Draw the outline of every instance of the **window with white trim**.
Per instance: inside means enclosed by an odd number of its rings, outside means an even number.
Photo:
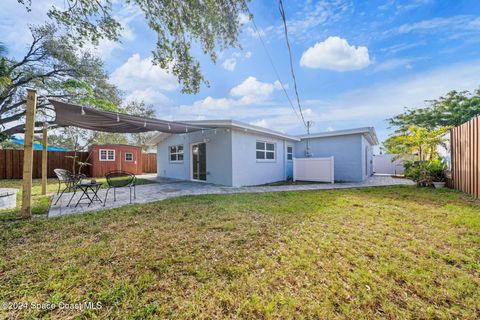
[[[287,160],[292,161],[293,159],[293,146],[287,146]]]
[[[256,144],[256,159],[258,160],[273,161],[276,159],[275,154],[275,145],[276,144],[263,141],[257,141]]]
[[[125,155],[125,161],[132,161],[134,160],[133,153],[130,152],[126,152]]]
[[[102,161],[115,161],[115,150],[113,149],[100,149],[99,152],[99,160]]]
[[[169,158],[170,162],[183,162],[184,156],[184,150],[183,145],[175,145],[169,147]]]

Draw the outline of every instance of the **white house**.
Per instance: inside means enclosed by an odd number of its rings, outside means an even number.
[[[305,136],[295,136],[233,120],[210,120],[206,121],[187,121],[188,124],[209,128],[204,130],[179,134],[159,133],[150,142],[157,145],[157,173],[159,177],[187,180],[201,181],[228,186],[241,186],[258,185],[287,180],[292,177],[293,157],[305,157],[309,155],[305,153],[307,141],[312,155],[318,157],[335,156],[335,180],[350,181],[361,181],[371,174],[372,145],[378,142],[373,128],[334,132]]]

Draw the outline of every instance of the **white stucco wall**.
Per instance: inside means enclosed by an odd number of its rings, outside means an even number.
[[[369,144],[364,137],[360,134],[347,135],[315,138],[310,138],[308,142],[312,157],[334,157],[334,176],[336,181],[350,181],[355,182],[362,181],[366,178],[367,174],[365,167],[365,143]],[[299,158],[305,158],[305,152],[307,143],[306,139],[302,139],[302,141],[295,143],[295,156]]]
[[[287,174],[287,168],[286,149],[287,145],[293,145],[293,143],[286,141],[282,139],[266,137],[252,132],[237,130],[233,130],[232,134],[233,156],[233,186],[240,186],[258,185],[286,180]],[[260,160],[256,160],[256,141],[264,141],[275,144],[276,155],[276,159],[267,161]]]
[[[258,185],[285,180],[288,176],[292,176],[292,162],[286,160],[286,151],[287,145],[292,146],[295,153],[294,143],[281,139],[268,137],[248,131],[232,129],[218,129],[205,131],[204,133],[198,132],[170,136],[157,145],[157,176],[185,180],[191,180],[191,144],[207,141],[206,146],[207,178],[206,182],[230,186],[243,186]],[[264,161],[256,160],[256,141],[264,141],[274,143],[276,151],[276,159],[272,161]],[[184,161],[180,163],[171,163],[169,157],[169,147],[180,144],[184,146]]]
[[[207,178],[206,182],[223,185],[232,185],[232,155],[231,134],[230,130],[222,129],[211,130],[195,132],[186,134],[172,135],[157,145],[157,176],[185,180],[191,180],[191,145],[196,143],[206,142],[206,156]],[[184,146],[184,161],[180,163],[176,163],[170,162],[169,155],[169,146],[180,144]]]

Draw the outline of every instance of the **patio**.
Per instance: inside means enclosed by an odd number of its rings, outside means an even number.
[[[145,203],[163,200],[168,198],[189,195],[222,194],[243,193],[256,193],[273,192],[292,191],[315,190],[342,189],[397,185],[413,185],[412,181],[406,179],[396,178],[389,176],[372,176],[363,182],[353,183],[312,184],[267,186],[237,187],[227,187],[200,182],[184,181],[160,178],[153,175],[141,175],[140,178],[155,180],[156,183],[136,186],[136,199],[132,199],[133,204]],[[95,203],[90,206],[83,204],[75,205],[80,197],[80,194],[76,194],[68,208],[67,205],[73,193],[65,193],[55,206],[57,196],[54,196],[48,215],[51,218],[61,216],[121,207],[130,204],[129,199],[129,192],[128,188],[117,189],[117,200],[113,202],[113,192],[110,192],[105,208],[101,203]],[[104,201],[106,189],[101,189],[97,194]]]

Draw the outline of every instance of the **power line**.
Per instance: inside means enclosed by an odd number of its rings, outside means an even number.
[[[294,84],[294,89],[296,97],[296,99],[298,107],[301,117],[303,123],[309,132],[309,130],[310,124],[305,121],[303,113],[300,102],[298,91],[296,78],[293,65],[293,57],[288,37],[288,31],[286,22],[286,18],[285,11],[284,9],[282,0],[278,0],[278,4],[281,17],[283,22],[285,38],[289,56],[290,68],[290,69]]]
[[[252,14],[247,5],[247,9],[251,18],[251,21],[253,25],[259,39],[263,47],[269,61],[271,65],[285,95],[297,118],[305,124],[305,122],[303,119],[303,115],[300,117],[283,83],[280,78],[279,74],[271,56],[263,39],[262,35],[257,26],[254,19]]]

